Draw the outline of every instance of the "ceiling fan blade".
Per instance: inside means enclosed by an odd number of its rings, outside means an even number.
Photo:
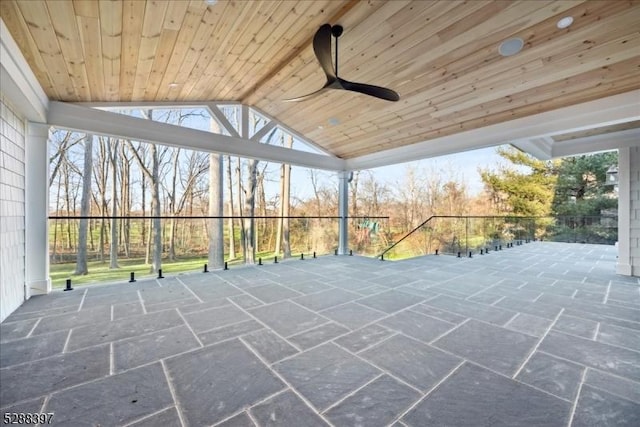
[[[331,30],[332,26],[328,24],[324,24],[317,31],[313,39],[313,46],[314,52],[327,77],[327,80],[331,80],[336,78],[336,76],[332,62],[331,47],[331,40],[332,34]]]
[[[394,102],[399,101],[400,97],[396,92],[390,89],[382,87],[367,84],[351,82],[340,78],[338,80],[343,89],[357,92],[362,93],[367,95]]]
[[[296,102],[305,100],[320,94],[322,92],[328,87],[326,84],[325,86],[318,90],[308,94],[293,98],[288,99],[284,99],[283,102]]]

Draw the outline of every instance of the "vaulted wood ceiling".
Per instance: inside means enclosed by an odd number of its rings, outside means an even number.
[[[64,101],[236,101],[258,107],[340,157],[351,158],[519,118],[640,88],[640,1],[422,1],[216,1],[73,1],[1,0],[0,14],[49,98]],[[287,103],[282,100],[311,92],[323,86],[325,80],[310,43],[317,28],[324,23],[341,24],[346,29],[340,40],[340,75],[345,79],[393,88],[402,98],[397,104],[350,92],[332,90],[305,102]],[[503,58],[498,52],[499,43],[511,37],[521,37],[525,48],[517,55]],[[573,16],[574,22],[568,29],[557,29],[556,22],[564,16]]]

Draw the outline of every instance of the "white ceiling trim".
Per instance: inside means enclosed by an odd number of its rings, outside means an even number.
[[[45,122],[49,100],[23,55],[7,28],[4,22],[0,17],[0,85],[2,92],[29,121],[38,122]]]
[[[621,94],[501,123],[397,148],[387,150],[346,160],[348,170],[367,169],[460,152],[512,143],[521,146],[526,141],[626,122],[640,119],[640,89]]]
[[[516,141],[510,144],[525,152],[530,154],[540,160],[550,160],[553,156],[552,151],[554,142],[551,137],[544,137],[540,138],[534,138],[530,140]]]
[[[329,170],[345,170],[345,161],[338,158],[271,145],[254,142],[248,139],[229,136],[162,123],[97,109],[82,105],[50,101],[47,119],[49,125],[61,128],[134,140],[188,148],[205,151],[294,165]]]

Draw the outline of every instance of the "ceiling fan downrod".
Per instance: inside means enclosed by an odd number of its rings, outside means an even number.
[[[343,31],[343,27],[340,25],[334,25],[331,29],[332,34],[335,39],[335,73],[337,77],[338,75],[338,40],[341,35],[342,35]]]

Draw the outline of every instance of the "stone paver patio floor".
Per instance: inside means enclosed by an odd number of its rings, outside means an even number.
[[[0,406],[2,413],[53,412],[53,425],[222,426],[558,426],[639,426],[640,422],[640,287],[638,279],[615,275],[616,248],[605,246],[536,242],[468,259],[433,255],[394,263],[359,257],[330,256],[215,272],[186,274],[159,279],[88,287],[31,298],[0,325]]]

